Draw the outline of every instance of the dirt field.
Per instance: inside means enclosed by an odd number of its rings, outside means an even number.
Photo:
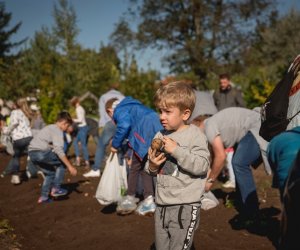
[[[84,168],[78,168],[79,173],[77,177],[71,177],[67,172],[64,188],[68,189],[69,193],[66,199],[58,200],[48,204],[37,204],[42,180],[40,176],[35,179],[26,180],[24,172],[22,173],[24,178],[22,184],[15,186],[11,184],[9,176],[0,179],[0,249],[19,250],[64,250],[83,249],[87,250],[106,249],[119,249],[142,250],[151,249],[154,241],[154,224],[153,217],[142,217],[134,214],[126,216],[117,216],[114,206],[105,207],[100,205],[94,196],[100,178],[85,179],[82,175]],[[201,210],[200,226],[196,232],[194,239],[194,247],[198,250],[204,249],[209,250],[247,250],[251,249],[260,250],[275,249],[279,229],[280,207],[278,191],[271,188],[271,177],[266,176],[261,165],[254,173],[258,188],[262,211],[267,217],[267,223],[264,228],[255,228],[251,230],[239,229],[232,222],[237,213],[230,199],[235,197],[234,190],[222,189],[218,183],[213,191],[220,201],[220,205],[208,211]],[[0,172],[2,172],[10,157],[2,152],[0,156]],[[22,161],[22,170],[24,170],[25,162],[25,157]]]

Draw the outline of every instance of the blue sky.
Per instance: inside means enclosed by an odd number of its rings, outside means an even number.
[[[102,41],[106,45],[109,40],[109,35],[114,31],[114,26],[128,7],[128,0],[72,0],[70,1],[75,9],[78,22],[77,24],[80,30],[78,37],[78,41],[83,47],[88,48],[98,49]],[[21,21],[22,25],[16,34],[12,37],[12,41],[18,41],[27,37],[29,38],[33,38],[35,31],[40,30],[42,26],[52,27],[53,23],[52,13],[55,0],[5,0],[6,11],[13,13],[12,14],[11,26]],[[160,70],[163,74],[167,74],[167,69],[162,67],[159,59],[162,52],[157,52],[149,50],[141,54],[139,54],[137,58],[139,64],[146,70],[150,64],[152,68]],[[300,0],[279,0],[279,7],[282,13],[284,13],[291,8],[296,8],[300,10]]]
[[[101,42],[105,45],[108,43],[110,34],[113,32],[115,25],[129,6],[128,0],[72,0],[70,1],[74,8],[77,16],[77,25],[80,30],[77,41],[85,48],[92,48],[98,50]],[[54,3],[58,3],[58,1],[52,0],[10,0],[5,1],[6,11],[12,13],[11,26],[21,21],[22,25],[16,34],[12,36],[12,41],[18,41],[27,37],[33,39],[35,31],[41,30],[42,26],[52,27],[54,23],[54,20],[52,15]],[[136,57],[141,68],[147,69],[150,63],[151,68],[158,69],[163,73],[167,74],[167,69],[161,66],[159,59],[161,53],[152,50],[148,50],[145,52],[139,53]]]

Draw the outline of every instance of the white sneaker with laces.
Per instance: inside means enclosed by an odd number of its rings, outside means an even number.
[[[229,181],[229,180],[223,184],[222,187],[227,188],[235,188],[236,186],[235,182]]]
[[[145,200],[140,203],[136,210],[136,212],[138,215],[147,216],[152,216],[154,214],[156,207],[156,203],[155,205],[154,199],[152,195],[149,195]]]
[[[100,177],[101,174],[99,169],[97,170],[95,170],[91,169],[90,171],[82,175],[85,177]]]
[[[18,175],[12,175],[11,182],[11,183],[16,185],[21,183],[20,178]]]

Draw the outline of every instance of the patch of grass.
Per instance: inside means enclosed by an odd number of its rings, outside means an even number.
[[[17,237],[16,234],[13,233],[14,230],[12,226],[10,225],[9,220],[0,218],[0,243],[1,249],[18,250],[22,249],[21,248],[21,244],[17,241]]]
[[[13,229],[10,225],[8,220],[6,219],[0,219],[0,234],[3,234],[8,232],[12,232],[13,230]]]
[[[235,200],[231,198],[230,199],[228,194],[225,198],[225,204],[224,204],[226,208],[234,208],[235,206]]]

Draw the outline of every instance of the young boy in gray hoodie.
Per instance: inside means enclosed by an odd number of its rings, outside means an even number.
[[[187,122],[195,106],[195,95],[193,89],[187,84],[183,82],[173,82],[159,88],[156,93],[154,99],[155,105],[159,111],[161,124],[165,129],[156,134],[155,138],[161,138],[163,146],[157,150],[150,147],[148,151],[148,160],[144,169],[152,175],[157,176],[156,191],[155,197],[157,208],[155,212],[155,242],[157,250],[161,250],[170,249],[174,250],[181,249],[190,249],[193,241],[194,233],[199,224],[201,203],[200,198],[203,194],[205,189],[206,176],[210,165],[210,156],[207,139],[200,129],[194,125],[189,125]]]

